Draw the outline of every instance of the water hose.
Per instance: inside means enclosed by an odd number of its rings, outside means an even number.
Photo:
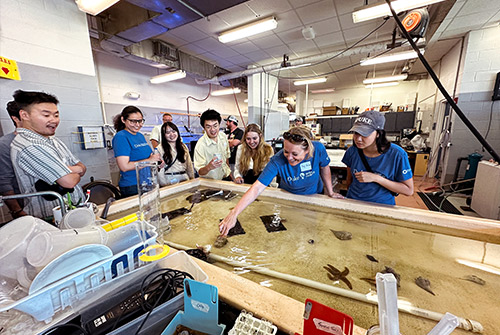
[[[366,303],[377,305],[378,303],[376,299],[369,299],[366,295],[357,292],[336,287],[308,279],[271,270],[267,268],[233,260],[232,259],[211,253],[207,256],[217,262],[222,262],[232,266],[245,268],[253,271],[257,273],[284,280],[345,297]],[[408,305],[398,306],[398,310],[412,315],[417,316],[438,322],[441,320],[444,314]],[[459,328],[476,333],[483,333],[483,326],[478,322],[473,320],[457,317],[459,321]],[[183,245],[168,241],[164,242],[175,249],[184,250],[193,249]]]

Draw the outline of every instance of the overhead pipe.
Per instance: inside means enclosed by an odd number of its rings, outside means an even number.
[[[387,45],[384,43],[375,44],[362,46],[350,49],[340,54],[343,50],[312,56],[310,56],[293,60],[287,62],[287,66],[291,67],[311,63],[321,62],[338,55],[338,57],[346,57],[356,55],[373,53],[387,50]],[[258,67],[241,71],[229,73],[204,80],[197,80],[197,84],[216,84],[223,81],[248,76],[264,72],[268,72],[279,69],[286,69],[281,62],[273,64]]]
[[[216,261],[225,263],[232,266],[245,268],[258,273],[298,284],[334,294],[366,303],[377,305],[378,301],[375,299],[370,299],[364,294],[350,290],[348,290],[300,277],[271,270],[267,268],[246,263],[246,262],[237,261],[211,253],[207,256]],[[412,306],[398,306],[399,311],[430,320],[438,322],[441,320],[444,314]],[[476,333],[483,333],[483,327],[479,322],[469,319],[457,317],[459,324],[459,328]],[[183,245],[168,241],[165,241],[168,245],[179,250],[188,250],[190,248]]]

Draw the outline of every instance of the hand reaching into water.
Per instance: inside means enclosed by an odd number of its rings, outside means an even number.
[[[237,216],[233,214],[233,210],[220,222],[219,226],[219,230],[221,234],[221,236],[227,236],[230,229],[231,229],[236,225],[237,217]]]

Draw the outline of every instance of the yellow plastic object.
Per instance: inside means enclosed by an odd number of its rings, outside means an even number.
[[[137,214],[135,213],[110,222],[101,226],[104,230],[109,232],[110,231],[119,227],[124,226],[128,224],[138,220]]]
[[[170,251],[170,247],[166,245],[161,245],[157,244],[155,245],[151,245],[142,251],[139,257],[139,259],[145,262],[149,262],[153,261],[158,260],[168,255]],[[154,249],[159,250],[160,248],[161,252],[154,255],[148,255],[147,253]]]

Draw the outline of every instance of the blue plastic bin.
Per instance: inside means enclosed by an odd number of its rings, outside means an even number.
[[[218,290],[216,286],[211,285],[193,280],[189,279],[184,279],[184,311],[179,311],[161,335],[174,335],[177,325],[182,325],[191,329],[211,335],[222,335],[225,329],[225,325],[218,323]]]

